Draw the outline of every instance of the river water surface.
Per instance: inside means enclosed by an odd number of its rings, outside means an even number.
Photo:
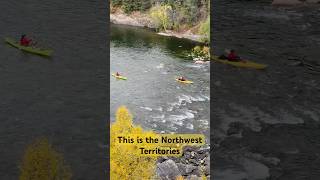
[[[141,125],[145,128],[164,133],[203,133],[209,136],[209,123],[210,111],[209,107],[210,101],[210,68],[209,64],[201,65],[196,65],[189,59],[184,56],[197,44],[188,40],[162,36],[158,35],[154,32],[145,29],[118,25],[111,25],[111,32],[110,67],[112,73],[118,71],[129,79],[125,81],[116,79],[110,75],[111,95],[111,119],[114,120],[116,110],[119,106],[123,105],[127,106],[130,111],[134,116],[134,123]],[[178,76],[184,76],[188,79],[194,81],[194,84],[184,84],[178,83],[174,78]]]
[[[0,179],[18,179],[19,171],[19,164],[26,146],[38,137],[47,137],[55,149],[63,154],[66,163],[70,165],[74,179],[105,179],[105,166],[107,159],[105,144],[107,123],[107,100],[108,76],[106,72],[107,64],[107,18],[106,8],[109,3],[102,1],[73,0],[69,1],[60,0],[50,1],[22,0],[14,0],[10,1],[0,1],[0,90]],[[43,48],[50,48],[54,50],[53,57],[49,59],[26,53],[5,44],[3,40],[6,37],[19,38],[22,33],[29,35]]]
[[[214,155],[211,161],[214,165],[214,180],[239,180],[248,179],[252,180],[273,179],[320,179],[320,162],[318,153],[320,149],[320,133],[319,129],[320,115],[320,55],[319,51],[320,45],[320,9],[319,5],[294,7],[271,7],[270,2],[258,1],[214,1],[215,7],[212,17],[213,21],[213,37],[214,53],[221,54],[225,48],[230,49],[234,47],[243,58],[270,65],[265,71],[260,71],[236,68],[216,63],[212,64],[213,82],[213,98],[212,119],[215,147]]]

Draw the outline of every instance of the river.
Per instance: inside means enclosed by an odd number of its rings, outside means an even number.
[[[1,42],[0,47],[0,174],[1,179],[18,179],[19,173],[19,164],[26,146],[38,137],[47,137],[55,149],[63,154],[66,163],[70,165],[74,179],[102,179],[106,177],[105,171],[107,160],[105,144],[108,120],[107,113],[108,85],[107,62],[107,16],[106,9],[108,2],[92,0],[91,1],[81,0],[61,1],[63,0],[47,1],[23,0],[0,1],[1,12],[0,31]],[[52,48],[54,52],[53,57],[48,59],[22,52],[4,43],[3,39],[6,37],[19,38],[22,33],[25,33],[37,41],[39,46],[46,48]]]
[[[116,79],[110,75],[110,104],[111,121],[114,121],[116,109],[121,105],[125,105],[134,116],[134,123],[141,126],[146,129],[161,133],[203,133],[209,137],[210,99],[210,64],[200,65],[193,64],[186,56],[197,43],[193,42],[189,40],[172,37],[161,36],[152,31],[141,28],[118,25],[111,25],[111,32],[110,67],[112,73],[119,72],[129,79],[125,81]],[[183,76],[195,82],[192,84],[183,84],[179,83],[174,79],[178,76]]]
[[[235,68],[217,63],[212,64],[212,72],[214,76],[212,89],[213,95],[212,122],[214,135],[213,140],[215,144],[214,156],[210,159],[214,166],[214,180],[269,179],[318,179],[320,175],[318,152],[320,148],[319,118],[320,114],[320,84],[319,77],[320,67],[319,52],[320,42],[319,5],[294,7],[272,7],[268,1],[214,1],[215,7],[212,15],[213,23],[213,40],[214,52],[219,55],[226,48],[235,48],[243,58],[270,65],[265,71],[260,71]]]

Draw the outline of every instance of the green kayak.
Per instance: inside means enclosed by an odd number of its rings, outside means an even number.
[[[5,42],[11,45],[12,46],[24,51],[35,54],[43,56],[51,56],[53,52],[53,50],[47,50],[39,48],[28,46],[22,46],[14,40],[10,38],[5,38]]]

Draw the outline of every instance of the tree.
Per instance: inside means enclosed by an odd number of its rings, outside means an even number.
[[[164,5],[158,5],[154,7],[150,10],[151,12],[151,16],[161,29],[167,30],[171,25],[172,24],[170,16],[171,13],[172,15],[172,7],[170,5],[166,4]]]
[[[200,28],[200,34],[204,36],[205,37],[201,40],[205,42],[205,43],[209,43],[210,41],[210,16],[208,16],[205,22],[201,23]]]
[[[70,180],[72,175],[69,167],[65,163],[62,155],[54,150],[46,138],[42,138],[35,141],[26,148],[20,168],[20,175],[19,179],[22,180]]]
[[[151,157],[141,156],[136,153],[138,147],[135,145],[122,145],[116,142],[119,135],[141,134],[144,135],[154,135],[154,133],[145,131],[139,126],[133,125],[132,120],[132,116],[124,106],[118,109],[116,113],[116,121],[111,125],[110,138],[110,179],[119,179],[123,180],[140,179],[151,179],[155,175],[156,157]]]

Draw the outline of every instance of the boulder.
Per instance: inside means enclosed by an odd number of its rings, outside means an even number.
[[[157,164],[157,173],[158,177],[159,177],[163,180],[167,180],[176,179],[176,177],[181,176],[181,174],[177,165],[173,160],[169,159],[169,160]]]

